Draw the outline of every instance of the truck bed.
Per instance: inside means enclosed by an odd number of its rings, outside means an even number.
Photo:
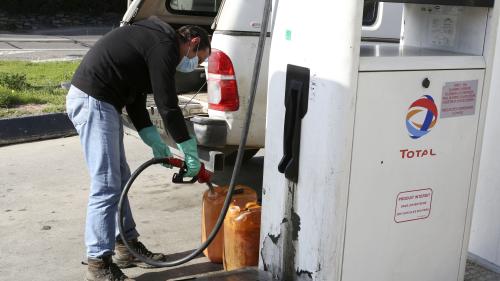
[[[197,114],[206,114],[208,111],[208,106],[207,99],[208,101],[207,93],[199,93],[191,92],[193,93],[188,93],[177,96],[179,97],[179,105],[182,110],[185,117],[187,118],[193,116]],[[153,95],[148,95],[146,105],[149,110],[151,116],[151,110],[156,110],[156,106],[154,102]]]

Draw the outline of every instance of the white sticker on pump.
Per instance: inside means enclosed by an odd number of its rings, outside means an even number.
[[[443,89],[442,99],[441,106],[441,118],[457,117],[470,115],[474,115],[475,111],[477,95],[478,84],[478,80],[472,80],[470,81],[464,81],[452,82],[446,83]]]
[[[454,47],[455,45],[457,29],[457,17],[450,15],[431,15],[430,17],[429,36],[430,44],[435,46],[442,47]]]
[[[456,46],[458,23],[464,7],[435,5],[421,6],[423,14],[427,14],[428,25],[427,23],[427,36],[426,43],[431,46],[437,47],[452,48]]]
[[[396,200],[396,205],[394,221],[397,223],[407,222],[412,221],[424,219],[428,218],[430,216],[431,210],[433,190],[431,189],[422,189],[416,190],[403,192],[399,193]]]

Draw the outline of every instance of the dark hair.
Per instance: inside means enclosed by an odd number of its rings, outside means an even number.
[[[211,46],[209,36],[206,30],[198,26],[192,25],[187,25],[182,27],[177,30],[177,34],[182,43],[183,43],[187,42],[193,38],[199,37],[200,38],[200,42],[198,48],[202,50],[208,48],[209,48],[209,53],[211,53]]]

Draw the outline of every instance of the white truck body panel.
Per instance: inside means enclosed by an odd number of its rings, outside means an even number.
[[[250,1],[242,0],[227,0],[221,10],[218,18],[215,32],[212,39],[212,47],[227,53],[233,63],[237,79],[240,102],[240,109],[236,112],[224,112],[209,110],[210,117],[226,120],[228,125],[227,145],[238,145],[244,123],[244,118],[247,108],[247,102],[250,92],[250,86],[258,39],[258,35],[264,2],[263,0]],[[267,86],[267,71],[269,58],[270,38],[268,38],[263,59],[251,127],[247,146],[252,147],[264,147],[265,139],[265,125]],[[383,3],[379,12],[379,19],[373,27],[363,27],[363,35],[372,38],[398,40],[400,35],[402,12],[402,4],[388,3]],[[306,18],[305,13],[293,19],[300,22],[300,18]],[[319,41],[320,37],[310,40]],[[269,30],[271,31],[271,24]]]
[[[227,145],[238,145],[240,140],[243,127],[248,106],[253,69],[258,41],[258,36],[235,36],[222,34],[215,32],[212,41],[212,47],[220,50],[227,54],[231,59],[234,67],[237,82],[240,106],[238,111],[232,112],[225,112],[213,110],[208,111],[210,117],[226,120],[228,127],[228,133],[226,141]],[[258,84],[250,131],[247,142],[247,146],[252,147],[262,147],[265,137],[266,89],[267,84],[262,82]],[[267,79],[269,53],[265,52],[263,58],[260,76]],[[268,39],[266,45],[266,49],[269,49],[270,43]]]
[[[243,0],[226,0],[220,11],[216,26],[216,30],[221,31],[223,30],[228,31],[260,32],[260,25],[262,18],[262,12],[265,1],[261,0],[255,0],[251,1]],[[268,32],[272,31],[272,27],[269,24]]]

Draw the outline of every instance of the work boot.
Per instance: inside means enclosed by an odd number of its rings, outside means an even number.
[[[120,269],[117,265],[112,262],[111,256],[108,256],[100,258],[95,259],[91,258],[88,259],[88,266],[85,281],[135,281],[135,279],[128,278]]]
[[[115,263],[121,268],[125,268],[137,266],[143,268],[152,268],[153,266],[143,262],[133,256],[122,241],[118,240],[115,246],[115,255],[113,258]],[[146,248],[144,244],[138,241],[136,238],[132,240],[128,241],[129,246],[136,252],[143,256],[155,261],[161,262],[166,260],[166,256],[160,253],[153,253]]]

